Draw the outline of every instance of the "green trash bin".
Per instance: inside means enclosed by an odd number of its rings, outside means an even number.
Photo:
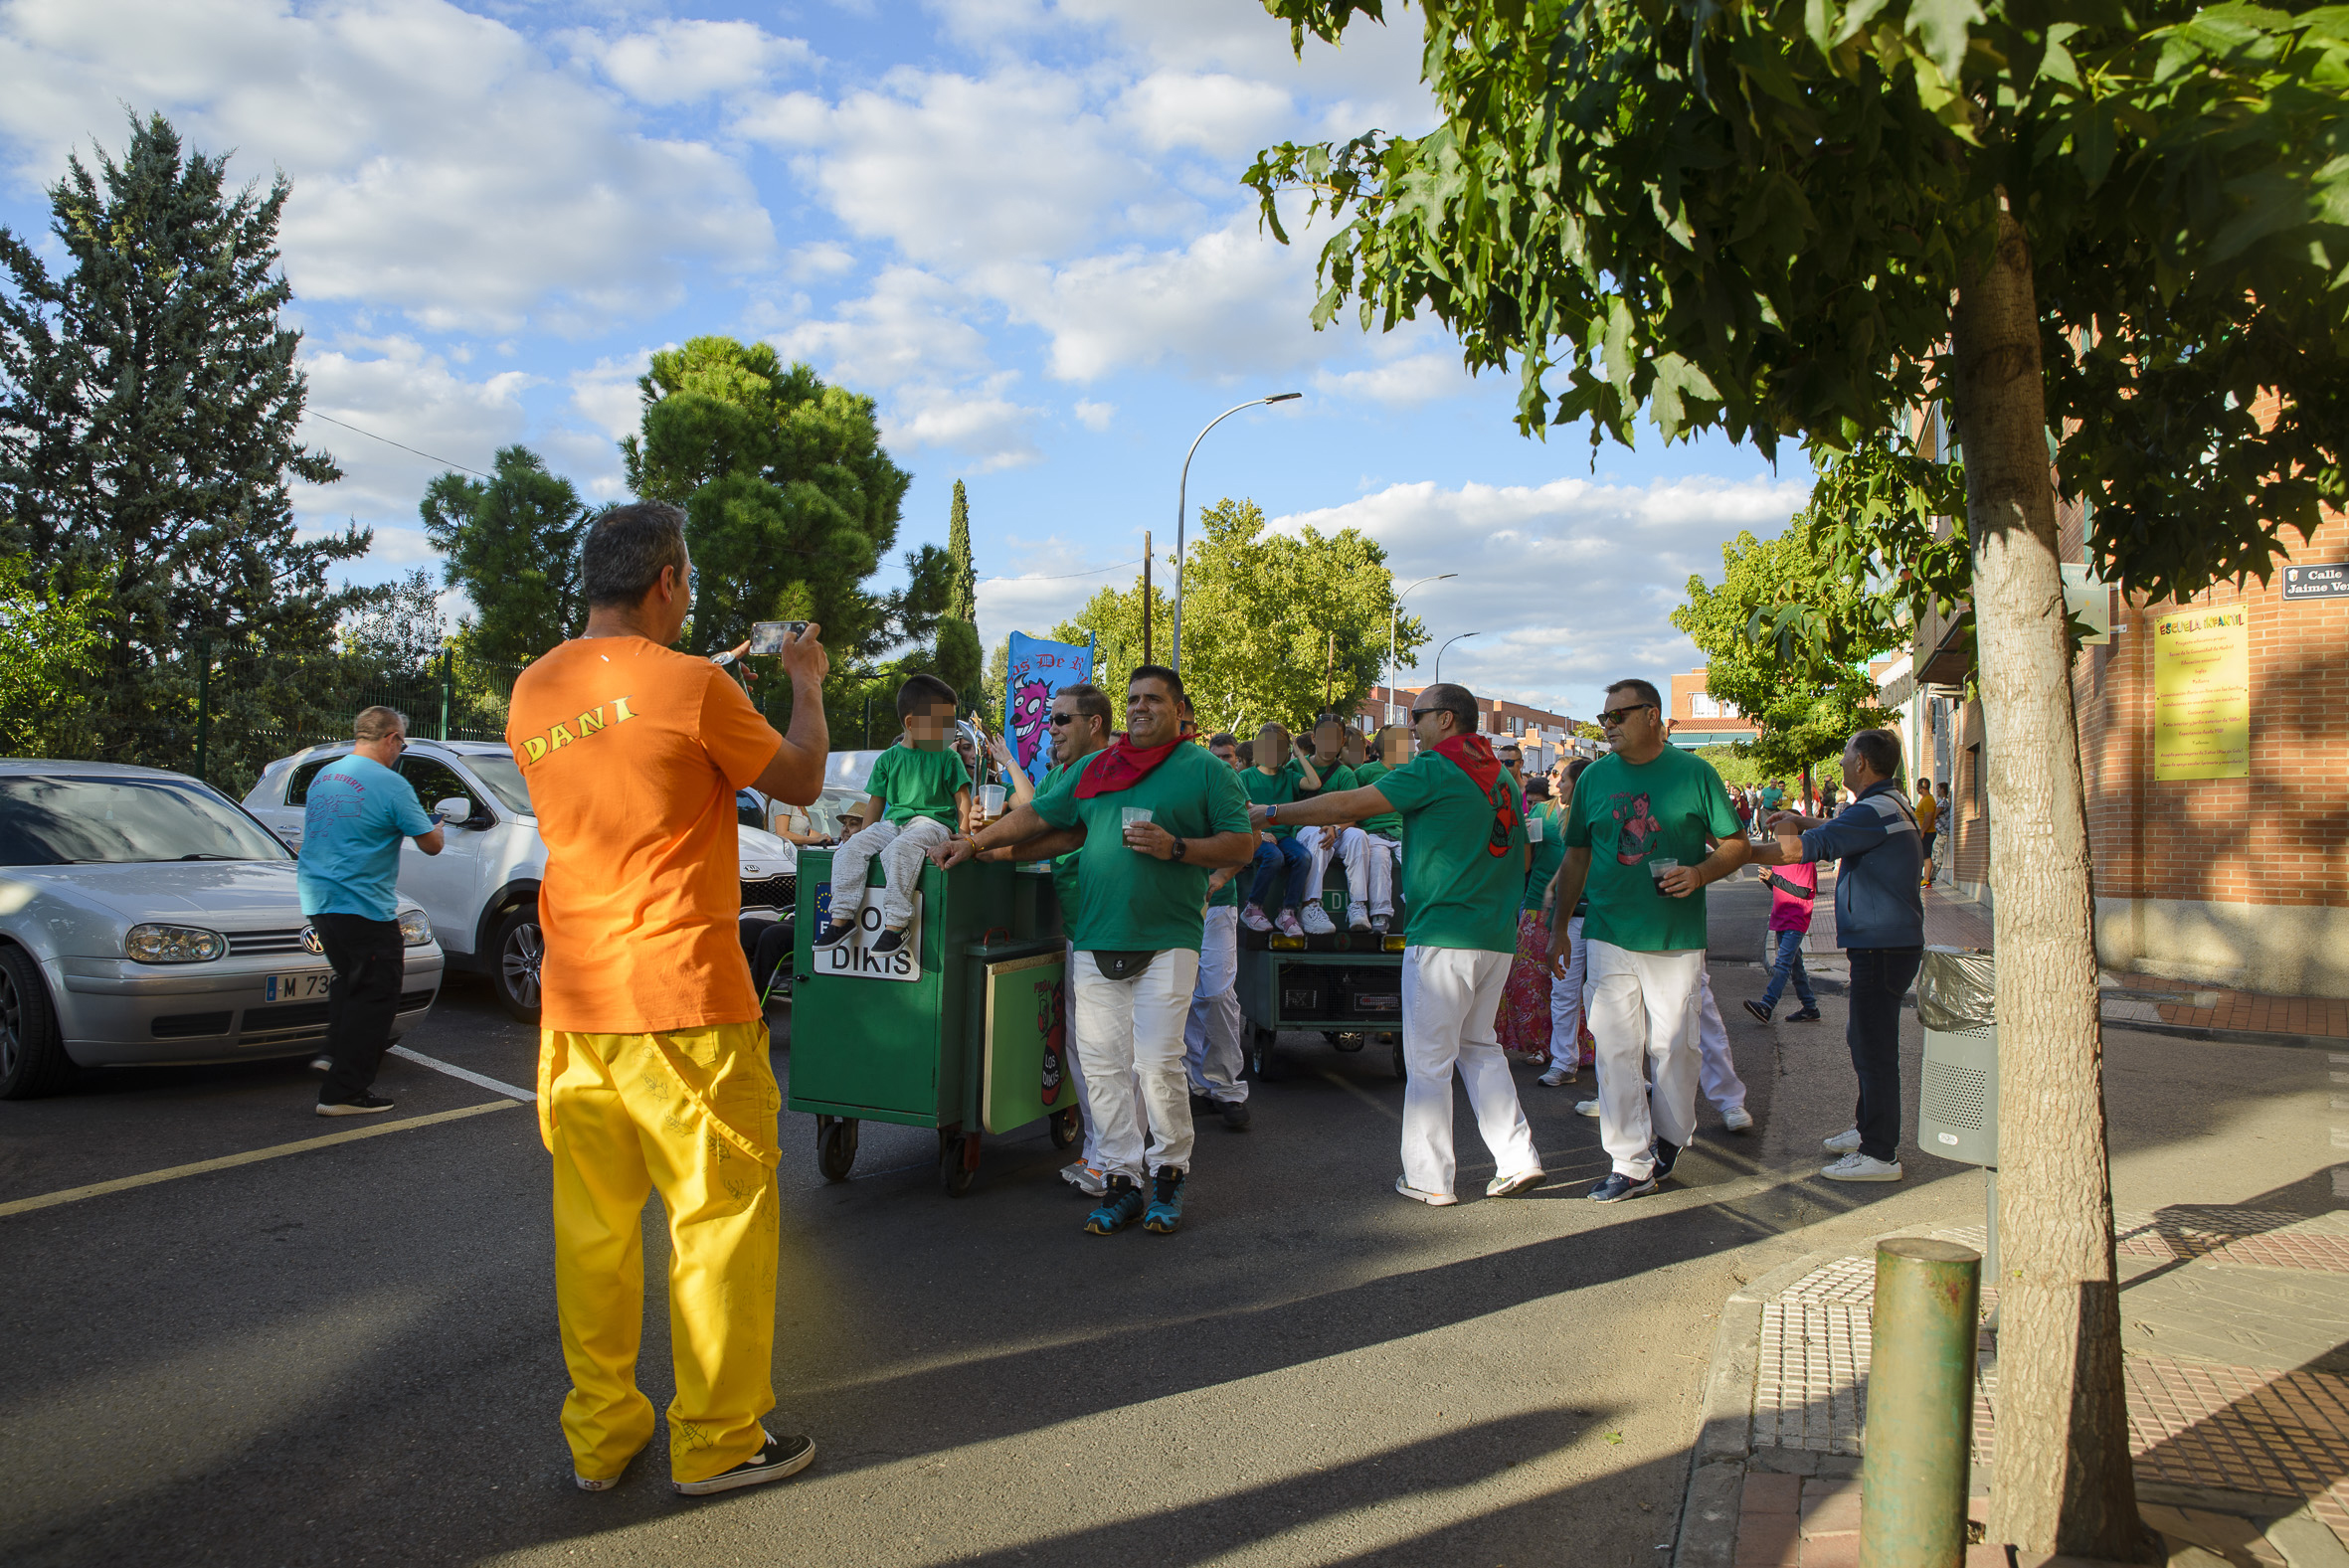
[[[1073,1083],[1065,1070],[1065,950],[1048,874],[1000,863],[972,863],[947,871],[924,865],[908,943],[893,955],[873,955],[867,945],[879,932],[880,865],[872,863],[861,931],[833,949],[813,950],[812,938],[829,923],[831,851],[803,848],[799,861],[788,1108],[815,1115],[819,1167],[829,1181],[845,1180],[854,1162],[860,1122],[879,1121],[938,1130],[940,1181],[952,1195],[968,1191],[979,1166],[983,1138],[1050,1118],[1053,1142],[1065,1148],[1078,1134]]]

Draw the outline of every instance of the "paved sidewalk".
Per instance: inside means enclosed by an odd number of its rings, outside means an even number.
[[[2231,1206],[2179,1206],[2118,1217],[2130,1428],[2142,1516],[2168,1539],[2171,1564],[2349,1568],[2349,1213],[2306,1215]],[[1723,1317],[1675,1568],[1826,1568],[1857,1563],[1874,1251],[1803,1261],[1758,1280],[1731,1300]],[[1984,1329],[1974,1417],[1974,1516],[1979,1520],[1996,1440],[1997,1336]],[[1968,1568],[2009,1562],[2004,1547],[1973,1547]],[[1936,1233],[1979,1249],[1984,1235],[1977,1227]]]

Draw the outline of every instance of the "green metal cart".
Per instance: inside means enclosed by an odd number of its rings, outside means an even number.
[[[1240,929],[1236,990],[1247,1029],[1244,1045],[1250,1076],[1263,1082],[1283,1074],[1277,1042],[1280,1033],[1319,1032],[1340,1051],[1358,1051],[1373,1043],[1389,1045],[1395,1078],[1406,1077],[1401,1031],[1402,915],[1400,902],[1387,934],[1346,930],[1347,904],[1343,866],[1333,863],[1325,883],[1324,904],[1340,929],[1332,935],[1296,937]]]
[[[874,955],[867,945],[878,935],[881,869],[875,859],[860,932],[837,947],[814,951],[812,939],[829,923],[831,851],[803,848],[799,868],[788,1107],[816,1117],[819,1168],[828,1180],[845,1181],[856,1157],[859,1124],[876,1121],[938,1130],[940,1181],[951,1195],[967,1192],[979,1168],[984,1137],[1049,1119],[1052,1142],[1065,1148],[1079,1134],[1073,1083],[1065,1068],[1065,950],[1050,878],[1040,871],[998,863],[971,863],[948,872],[924,865],[909,942],[895,954]]]

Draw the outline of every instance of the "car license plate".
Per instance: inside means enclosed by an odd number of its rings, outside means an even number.
[[[265,1001],[271,1003],[326,998],[333,973],[329,970],[267,976]]]

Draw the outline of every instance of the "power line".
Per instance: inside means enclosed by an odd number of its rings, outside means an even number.
[[[1000,575],[980,580],[984,582],[1022,582],[1061,581],[1106,574],[1141,564],[1141,557],[1134,560],[1084,572],[1043,577]]]
[[[495,477],[452,460],[441,457],[313,411],[305,411],[306,416],[370,437],[433,461],[486,479]]]

